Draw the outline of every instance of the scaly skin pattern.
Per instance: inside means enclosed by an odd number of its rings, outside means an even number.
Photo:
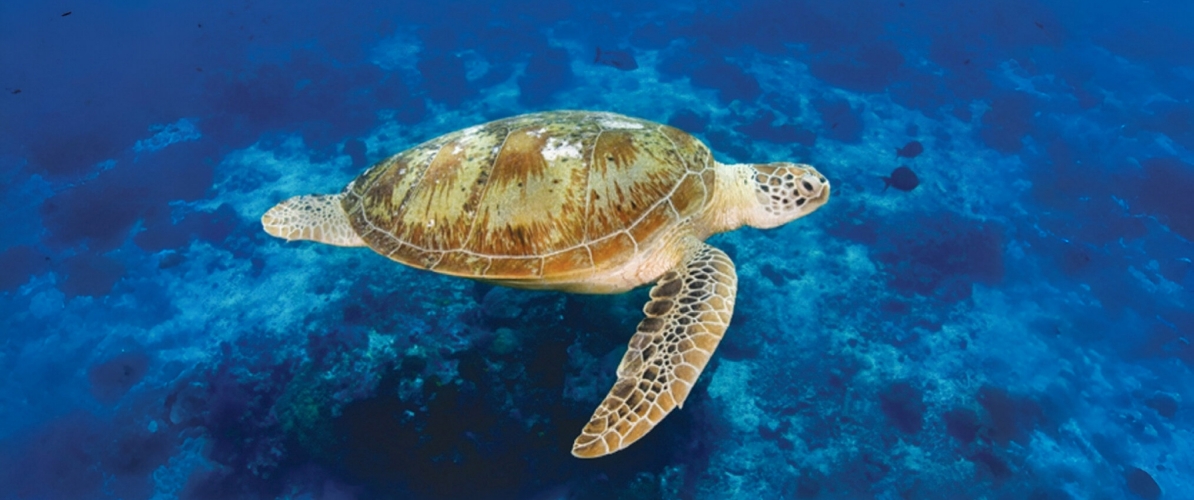
[[[641,321],[617,370],[618,379],[575,441],[572,454],[582,458],[593,458],[615,452],[632,444],[652,429],[674,408],[681,407],[716,348],[729,325],[733,312],[737,282],[735,266],[725,253],[692,237],[686,243],[687,250],[684,264],[664,274],[650,292],[651,299],[643,308],[646,318]]]
[[[263,215],[261,222],[264,229],[270,235],[290,241],[297,240],[312,240],[332,245],[350,247],[365,246],[365,244],[350,225],[346,221],[339,195],[329,196],[307,195],[292,198],[276,206]]]

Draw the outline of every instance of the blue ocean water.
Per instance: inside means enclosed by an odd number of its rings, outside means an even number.
[[[1187,1],[709,0],[691,3],[501,1],[301,3],[270,0],[218,0],[207,2],[3,2],[0,12],[0,499],[609,499],[701,499],[1194,499],[1194,243],[1194,6]],[[646,287],[618,296],[512,290],[402,267],[368,250],[277,240],[260,230],[261,213],[292,195],[336,192],[372,163],[446,132],[517,114],[553,109],[612,111],[674,125],[705,141],[722,163],[793,161],[813,164],[834,184],[831,201],[815,213],[775,230],[740,229],[708,240],[736,260],[738,302],[730,329],[684,405],[628,450],[592,461],[571,457],[571,442],[604,396],[648,298]]]

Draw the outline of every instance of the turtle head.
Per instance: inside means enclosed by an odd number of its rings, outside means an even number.
[[[815,211],[827,202],[830,196],[830,185],[826,178],[810,165],[780,162],[751,165],[753,179],[746,184],[753,190],[753,199],[758,202],[745,209],[745,223],[755,228],[766,229],[777,227]]]

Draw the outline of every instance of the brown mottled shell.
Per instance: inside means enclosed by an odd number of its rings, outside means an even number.
[[[641,248],[703,209],[714,191],[714,163],[708,149],[699,141],[676,128],[611,113],[559,111],[515,116],[447,134],[379,162],[347,186],[342,204],[354,229],[372,249],[404,264],[454,275],[501,280],[547,279],[610,268],[631,259]]]

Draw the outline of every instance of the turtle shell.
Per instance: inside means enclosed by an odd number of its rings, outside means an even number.
[[[341,203],[354,229],[373,250],[401,263],[446,274],[498,280],[534,280],[598,271],[625,263],[666,232],[702,210],[713,194],[715,164],[707,147],[693,137],[673,127],[611,113],[560,111],[515,116],[443,135],[377,163],[347,186]]]

